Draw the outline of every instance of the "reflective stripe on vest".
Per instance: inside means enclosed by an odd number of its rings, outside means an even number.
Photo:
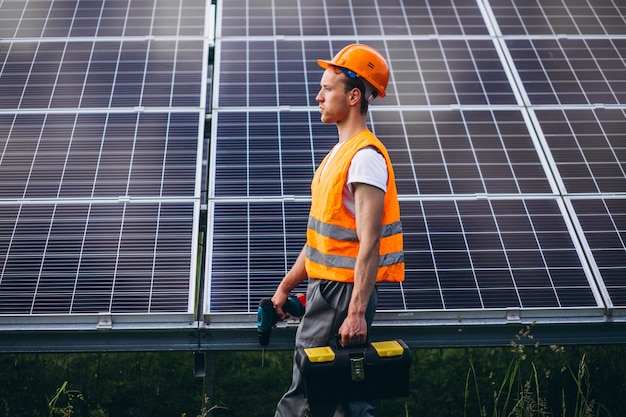
[[[311,229],[324,236],[330,237],[337,240],[349,241],[354,242],[358,241],[356,230],[346,228],[339,226],[321,222],[312,217],[309,217],[308,222],[308,229]],[[401,233],[402,231],[402,224],[398,221],[391,224],[383,225],[381,233],[381,237],[386,237]]]
[[[325,266],[333,268],[337,268],[354,269],[356,262],[356,258],[344,256],[323,254],[323,253],[309,246],[307,246],[306,256],[312,261]],[[404,262],[404,252],[394,252],[380,256],[379,267],[385,267]]]

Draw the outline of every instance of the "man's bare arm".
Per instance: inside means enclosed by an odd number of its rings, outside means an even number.
[[[271,300],[277,313],[281,316],[285,315],[282,309],[282,307],[286,302],[291,291],[304,281],[307,277],[305,266],[305,255],[306,245],[305,245],[290,270],[283,279],[277,288],[277,289]]]
[[[365,315],[368,303],[375,286],[379,263],[379,257],[380,238],[382,227],[382,215],[384,204],[384,192],[380,189],[370,185],[358,183],[354,184],[355,210],[356,225],[359,242],[359,249],[356,260],[353,292],[349,307],[347,316],[339,330],[342,345],[350,345],[366,343],[367,338],[367,326]]]

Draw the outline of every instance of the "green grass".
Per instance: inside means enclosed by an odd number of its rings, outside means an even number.
[[[265,367],[261,367],[260,351],[244,352],[225,351],[210,353],[215,378],[204,380],[193,377],[193,355],[189,352],[58,354],[0,354],[0,417],[145,417],[264,417],[273,415],[275,406],[291,381],[292,352],[266,351]],[[626,416],[626,345],[556,346],[541,346],[533,340],[530,328],[523,328],[508,347],[412,349],[413,360],[410,372],[410,393],[408,397],[377,401],[377,417],[418,417],[425,416],[448,417],[542,416],[559,417],[611,417]]]
[[[611,416],[609,409],[592,398],[592,384],[585,353],[577,363],[577,372],[573,371],[565,356],[565,347],[550,346],[548,351],[542,352],[548,356],[555,356],[555,363],[562,364],[559,371],[571,379],[561,378],[563,385],[560,390],[560,410],[556,401],[550,401],[550,395],[543,393],[545,387],[550,393],[558,381],[551,377],[554,369],[543,367],[543,373],[538,372],[538,366],[544,366],[537,354],[540,348],[539,343],[533,343],[532,326],[527,326],[518,333],[516,340],[511,342],[510,359],[504,372],[490,371],[487,378],[477,372],[472,350],[468,350],[469,368],[466,375],[464,395],[464,416],[499,417],[538,417],[551,416],[574,417],[590,417]],[[473,408],[469,404],[473,396]],[[485,392],[491,394],[485,396]]]

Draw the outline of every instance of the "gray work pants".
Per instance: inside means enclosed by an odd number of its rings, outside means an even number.
[[[302,318],[296,336],[296,347],[336,346],[336,335],[347,314],[348,306],[351,298],[353,286],[351,283],[343,283],[325,280],[309,279],[307,291],[306,313]],[[373,417],[374,407],[372,403],[363,401],[334,404],[309,406],[304,394],[304,380],[294,360],[292,385],[279,402],[276,409],[275,417]],[[377,295],[375,289],[370,299],[366,314],[366,320],[368,324],[368,334],[377,307]]]

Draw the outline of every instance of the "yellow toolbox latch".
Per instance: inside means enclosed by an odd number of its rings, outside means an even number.
[[[330,346],[325,346],[321,347],[305,348],[304,351],[306,353],[308,360],[312,363],[331,362],[335,360],[335,353]]]
[[[395,340],[391,340],[393,341],[388,341],[372,342],[371,345],[377,353],[379,357],[393,357],[400,356],[405,352],[401,344]]]

